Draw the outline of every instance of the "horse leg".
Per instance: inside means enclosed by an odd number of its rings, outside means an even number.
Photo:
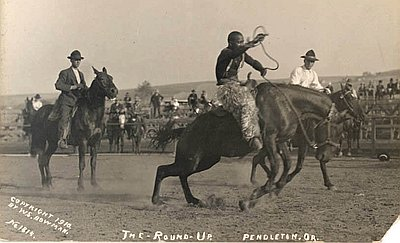
[[[290,168],[291,168],[291,159],[290,157],[288,148],[286,143],[283,143],[278,145],[280,150],[282,151],[281,155],[283,162],[283,172],[279,180],[276,184],[277,190],[274,192],[278,195],[279,193],[287,183],[289,181],[287,181]]]
[[[298,155],[296,167],[294,171],[287,176],[287,183],[288,183],[301,171],[304,161],[308,148],[304,141],[300,141],[298,149]]]
[[[267,153],[265,149],[264,148],[261,150],[253,157],[251,174],[250,181],[253,185],[257,185],[258,183],[255,178],[256,176],[256,169],[257,165],[263,166],[262,167],[269,177],[270,177],[271,173],[269,169],[266,165],[265,162],[265,158],[267,155]]]
[[[327,171],[326,163],[328,162],[324,162],[320,161],[320,166],[323,176],[324,181],[324,185],[329,189],[327,190],[331,190],[336,191],[337,189],[330,181]]]
[[[41,177],[42,188],[43,187],[48,187],[47,181],[44,168],[45,164],[44,155],[43,156],[43,151],[42,151],[38,153],[38,166],[40,171]]]
[[[138,153],[139,155],[141,152],[141,147],[140,147],[142,136],[141,138],[142,134],[139,134],[138,137],[136,145]]]
[[[242,211],[247,211],[251,208],[253,208],[262,196],[272,191],[273,189],[273,181],[270,179],[269,178],[265,185],[262,186],[255,189],[247,200],[240,200],[239,202],[239,206]]]
[[[83,191],[84,189],[83,172],[85,168],[85,158],[86,146],[86,142],[82,141],[79,145],[79,171],[78,186],[77,190],[79,191]]]
[[[180,167],[175,163],[172,164],[166,165],[162,165],[157,168],[157,173],[156,175],[154,188],[152,198],[152,203],[158,205],[163,203],[160,199],[159,193],[160,194],[161,183],[164,178],[171,176],[177,176],[181,174],[182,168]]]
[[[247,200],[242,200],[239,202],[239,206],[242,211],[246,211],[251,208],[253,208],[261,197],[266,194],[272,191],[275,184],[275,178],[278,173],[279,169],[279,165],[276,159],[278,154],[277,151],[277,147],[275,141],[276,135],[269,135],[264,137],[264,144],[267,156],[270,162],[270,173],[266,175],[268,175],[268,179],[266,183],[262,186],[255,189]]]
[[[198,199],[193,196],[189,187],[187,179],[188,177],[188,175],[181,175],[179,176],[180,180],[184,193],[186,200],[189,204],[197,205],[201,206],[205,206],[205,205],[202,201]]]
[[[265,137],[264,141],[266,150],[266,153],[270,162],[270,177],[265,185],[273,185],[275,182],[276,175],[278,174],[279,169],[279,165],[277,162],[277,156],[278,154],[276,142],[276,134],[272,135],[270,135]],[[269,184],[268,182],[269,180],[270,182]]]
[[[347,143],[348,147],[347,156],[352,156],[352,139],[351,130],[348,134],[347,139]]]
[[[340,157],[344,156],[343,155],[343,149],[342,151],[343,147],[343,142],[344,138],[342,134],[339,140],[339,147],[337,156]]]
[[[91,185],[95,187],[99,187],[98,186],[96,179],[96,174],[97,156],[97,149],[95,145],[94,146],[90,146],[90,155],[91,173]]]
[[[120,134],[120,152],[123,153],[124,145],[124,134],[123,129]]]
[[[47,187],[48,186],[52,186],[52,178],[49,166],[51,156],[53,155],[57,148],[58,147],[56,143],[49,143],[48,147],[46,150],[44,160],[45,160],[44,167],[46,178]]]

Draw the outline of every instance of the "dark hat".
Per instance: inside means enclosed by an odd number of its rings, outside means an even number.
[[[196,92],[194,88],[193,90],[190,91],[192,92]]]
[[[66,58],[73,60],[81,60],[85,58],[83,56],[82,58],[80,51],[76,50],[75,50]]]
[[[319,61],[319,59],[317,59],[314,51],[312,50],[310,50],[304,55],[300,57],[303,58],[307,60],[314,61]]]
[[[37,94],[33,97],[36,99],[40,99],[41,98],[40,94]]]

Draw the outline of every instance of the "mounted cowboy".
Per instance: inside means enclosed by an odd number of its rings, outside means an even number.
[[[218,56],[215,70],[218,88],[217,93],[217,97],[225,110],[231,112],[240,125],[243,136],[253,150],[259,150],[262,148],[262,144],[258,119],[257,110],[254,98],[248,89],[244,86],[244,82],[239,81],[238,74],[239,70],[243,67],[244,62],[250,65],[256,70],[260,72],[261,76],[265,76],[267,71],[260,62],[259,62],[246,53],[246,51],[264,40],[265,36],[264,34],[259,34],[251,41],[244,43],[244,37],[239,31],[233,31],[228,36],[228,47],[224,48]]]
[[[40,94],[37,94],[33,97],[32,102],[32,106],[34,110],[35,111],[39,110],[43,105],[43,103],[42,103]]]
[[[74,50],[67,58],[70,59],[71,65],[68,69],[62,70],[59,74],[59,76],[55,84],[55,89],[62,91],[57,100],[53,110],[48,119],[51,121],[55,121],[60,118],[59,125],[59,137],[58,146],[61,148],[68,148],[67,139],[70,129],[70,122],[74,112],[78,98],[81,97],[81,90],[84,90],[88,88],[85,81],[83,73],[78,69],[81,62],[84,58],[78,50]]]
[[[319,82],[317,73],[313,70],[312,69],[313,66],[316,61],[320,61],[316,57],[314,50],[310,50],[304,55],[300,57],[304,59],[304,65],[296,67],[291,73],[290,75],[289,84],[298,85],[308,88],[315,89],[322,92],[326,92],[327,94],[331,93],[330,89],[326,88],[323,87]]]

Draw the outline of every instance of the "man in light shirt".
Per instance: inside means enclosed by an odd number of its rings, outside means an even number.
[[[290,76],[289,84],[298,85],[308,88],[315,89],[319,91],[323,91],[329,94],[330,90],[326,88],[323,87],[319,82],[317,73],[313,70],[312,69],[313,66],[316,61],[320,61],[316,57],[314,50],[310,50],[303,56],[300,57],[304,59],[304,65],[295,68],[292,72]]]
[[[71,67],[67,69],[61,71],[57,80],[55,84],[56,89],[61,91],[61,94],[60,94],[53,110],[48,119],[54,121],[60,118],[59,125],[59,139],[58,146],[61,148],[68,148],[67,142],[67,138],[70,130],[70,121],[72,117],[73,111],[77,101],[81,96],[81,89],[87,89],[83,73],[78,70],[79,66],[82,59],[84,59],[81,54],[78,50],[74,50],[67,58],[70,59]]]

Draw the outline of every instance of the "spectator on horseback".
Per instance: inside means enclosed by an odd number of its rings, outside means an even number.
[[[364,82],[360,83],[360,86],[358,90],[358,95],[359,97],[363,97],[365,100],[367,96],[367,89],[364,83],[362,83]]]
[[[389,95],[389,99],[393,99],[396,92],[397,85],[394,82],[393,78],[390,78],[389,83],[387,85],[387,92]]]
[[[367,87],[367,96],[369,97],[373,97],[374,93],[374,83],[373,85],[372,80],[370,80]]]
[[[382,85],[382,80],[380,80],[379,79],[378,84],[376,87],[375,99],[380,100],[378,99],[383,99],[383,97],[385,92],[385,88],[383,84]]]
[[[120,100],[118,98],[114,98],[114,103],[111,105],[110,110],[109,117],[110,115],[110,120],[114,120],[118,119],[119,115],[124,112],[124,108],[123,104],[121,104]]]
[[[350,93],[352,97],[357,99],[358,98],[356,90],[353,88],[352,84],[351,79],[348,78],[346,81],[346,82],[344,86],[344,91],[345,93],[349,92]]]
[[[151,107],[152,105],[152,118],[157,118],[161,116],[160,110],[161,104],[161,103],[164,98],[159,92],[160,91],[156,90],[155,91],[151,97],[150,102]]]
[[[132,109],[133,113],[137,114],[140,113],[141,113],[142,106],[141,105],[141,101],[139,97],[140,96],[135,96],[135,97],[134,101],[132,105]]]
[[[290,75],[289,84],[298,85],[308,88],[315,89],[322,92],[326,92],[327,94],[331,93],[330,89],[326,88],[323,87],[319,82],[317,73],[313,70],[312,69],[313,66],[316,61],[320,61],[316,57],[314,50],[310,50],[304,55],[300,57],[304,59],[304,65],[296,67],[291,73]]]
[[[194,89],[190,92],[192,93],[188,96],[188,104],[190,108],[190,109],[192,112],[197,114],[198,112],[198,97],[195,90]]]
[[[124,97],[124,104],[127,109],[129,109],[131,106],[132,100],[129,94],[129,92],[126,92],[125,96]]]
[[[203,111],[208,111],[211,107],[210,101],[208,100],[206,91],[204,90],[203,90],[200,97],[199,102],[199,103],[203,105]]]
[[[43,105],[42,103],[40,94],[37,94],[33,97],[32,102],[32,106],[35,111],[39,110],[42,106]]]
[[[71,67],[67,69],[61,71],[57,80],[55,84],[56,89],[62,91],[58,98],[52,112],[49,116],[48,120],[54,121],[60,118],[59,125],[59,137],[58,146],[61,148],[68,148],[67,142],[67,138],[69,134],[70,128],[70,122],[74,112],[76,111],[76,105],[78,98],[80,98],[82,94],[81,91],[87,89],[87,88],[83,73],[78,69],[81,62],[84,58],[78,50],[74,50],[67,58],[70,59]]]
[[[259,150],[262,148],[262,144],[259,124],[258,123],[258,112],[254,98],[248,89],[244,86],[244,82],[239,81],[238,74],[239,70],[243,67],[244,63],[248,64],[256,70],[260,72],[261,76],[265,76],[267,71],[260,62],[259,62],[246,53],[247,50],[255,46],[264,40],[265,35],[259,34],[251,41],[245,43],[243,35],[237,31],[233,31],[228,36],[228,47],[224,48],[218,56],[215,70],[218,88],[217,93],[217,97],[226,111],[231,112],[240,125],[243,136],[253,150]]]

